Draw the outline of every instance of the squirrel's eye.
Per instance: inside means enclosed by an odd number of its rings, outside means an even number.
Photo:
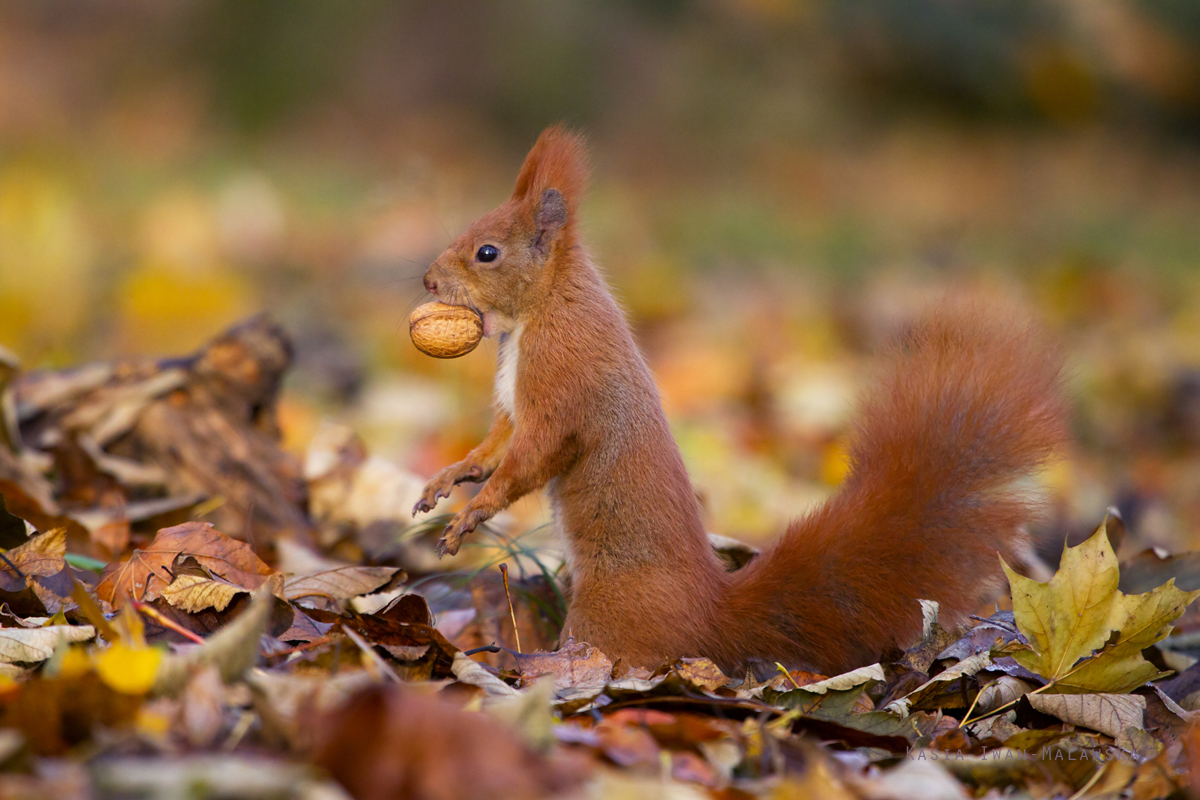
[[[476,260],[485,263],[494,261],[499,255],[499,250],[495,247],[491,245],[485,245],[480,247],[476,254]]]

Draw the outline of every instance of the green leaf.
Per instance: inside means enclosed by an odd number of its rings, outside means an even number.
[[[72,553],[66,553],[65,558],[66,562],[72,566],[80,569],[97,571],[102,570],[107,566],[107,562],[83,555]]]

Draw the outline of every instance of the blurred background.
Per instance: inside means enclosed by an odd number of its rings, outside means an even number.
[[[874,349],[934,297],[961,286],[1027,303],[1068,346],[1076,413],[1077,451],[1040,478],[1056,499],[1051,531],[1094,528],[1110,503],[1119,504],[1139,541],[1176,550],[1200,546],[1200,6],[1187,0],[839,0],[524,0],[496,3],[275,0],[9,0],[0,7],[0,341],[29,371],[109,358],[189,353],[239,319],[266,310],[290,331],[297,351],[281,414],[287,446],[300,453],[325,419],[352,424],[376,452],[421,475],[459,458],[488,428],[494,345],[449,363],[422,357],[407,340],[407,313],[422,299],[422,269],[468,222],[506,198],[524,153],[544,126],[562,120],[590,135],[595,172],[582,226],[649,356],[713,531],[758,540],[829,492],[844,476],[843,440]],[[525,530],[546,516],[536,498],[516,508],[506,524]]]

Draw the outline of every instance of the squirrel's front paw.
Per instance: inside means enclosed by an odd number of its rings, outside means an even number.
[[[483,474],[483,468],[478,465],[470,465],[460,462],[444,469],[430,480],[424,489],[421,497],[414,506],[412,513],[414,517],[419,513],[431,511],[437,504],[438,500],[448,497],[454,486],[464,482],[482,480]]]
[[[468,508],[463,509],[451,522],[445,529],[442,536],[435,547],[435,551],[439,557],[457,554],[466,535],[474,531],[481,524],[491,517],[491,513],[481,509],[472,509]]]

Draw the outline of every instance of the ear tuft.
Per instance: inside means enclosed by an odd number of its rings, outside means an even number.
[[[581,197],[586,187],[588,171],[585,139],[560,124],[548,128],[542,133],[527,156],[518,176],[513,194],[513,199],[537,205],[543,204],[545,193],[549,190],[556,190],[561,194],[567,214],[564,223],[573,220]]]
[[[532,245],[544,254],[549,248],[550,243],[556,239],[558,233],[566,224],[570,218],[563,194],[559,190],[553,188],[544,190],[535,212],[535,222],[536,234]]]

